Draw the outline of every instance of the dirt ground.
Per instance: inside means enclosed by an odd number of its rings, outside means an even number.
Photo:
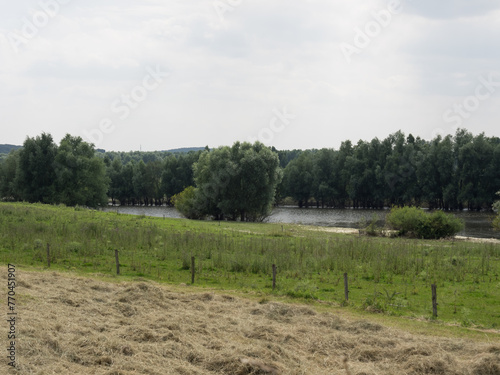
[[[310,307],[244,299],[217,293],[196,293],[186,286],[185,291],[147,281],[115,283],[51,272],[27,272],[17,270],[16,307],[18,314],[16,346],[17,370],[8,371],[14,374],[101,374],[105,375],[226,374],[236,375],[255,374],[325,375],[340,374],[362,375],[389,374],[464,374],[487,375],[500,374],[500,344],[414,335],[367,321],[350,321],[330,313],[318,313]],[[8,369],[6,356],[2,355],[1,368]],[[6,283],[7,274],[0,279]]]

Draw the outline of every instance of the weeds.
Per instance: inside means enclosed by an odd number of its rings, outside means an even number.
[[[426,315],[431,303],[430,284],[436,282],[439,287],[439,318],[445,320],[470,322],[470,316],[474,316],[474,324],[490,327],[499,326],[500,296],[500,245],[445,241],[428,241],[409,239],[343,235],[308,230],[300,227],[284,230],[281,225],[236,223],[219,223],[119,215],[69,207],[2,203],[0,207],[0,262],[41,268],[47,266],[46,246],[50,243],[51,269],[74,269],[84,272],[111,274],[115,272],[114,249],[119,250],[122,277],[143,277],[173,283],[187,283],[190,279],[190,258],[195,255],[197,284],[226,289],[238,287],[264,293],[271,293],[271,265],[276,264],[278,270],[276,294],[294,298],[317,299],[343,304],[343,273],[348,272],[350,283],[349,306],[375,311],[393,312],[405,315]],[[374,286],[386,294],[372,293]],[[404,299],[397,291],[405,290]],[[276,233],[288,233],[282,236]]]

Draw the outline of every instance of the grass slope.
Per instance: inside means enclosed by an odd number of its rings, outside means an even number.
[[[462,241],[433,241],[375,238],[318,231],[305,227],[291,225],[205,222],[124,215],[56,206],[1,203],[0,208],[0,263],[13,263],[23,270],[29,267],[41,269],[47,266],[47,244],[50,245],[51,269],[76,271],[82,273],[111,275],[116,272],[114,249],[119,250],[122,279],[140,277],[172,284],[189,283],[191,255],[196,257],[196,285],[223,290],[233,290],[263,296],[277,296],[310,301],[320,300],[334,306],[345,306],[353,311],[366,311],[421,320],[430,320],[432,311],[430,285],[436,282],[438,289],[438,320],[453,325],[498,330],[500,326],[500,245],[496,243],[474,243]],[[277,289],[272,291],[271,264],[276,264],[278,269]],[[349,274],[349,302],[344,301],[343,273]]]
[[[17,269],[17,310],[21,319],[18,323],[17,353],[18,367],[13,373],[21,375],[63,374],[124,375],[147,374],[151,375],[180,374],[188,375],[221,374],[233,375],[262,374],[305,375],[366,374],[410,374],[477,375],[500,374],[500,341],[498,335],[483,335],[484,342],[416,335],[368,321],[347,319],[336,313],[319,311],[309,307],[266,301],[258,301],[210,291],[199,292],[192,287],[168,286],[143,279],[129,282],[94,276],[94,278],[50,271],[30,272]],[[1,272],[0,281],[6,285],[7,272]],[[5,357],[0,365],[6,368]]]

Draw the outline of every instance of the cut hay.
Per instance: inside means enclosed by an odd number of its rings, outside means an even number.
[[[215,293],[175,292],[169,287],[146,281],[113,283],[55,273],[27,272],[18,269],[16,296],[19,319],[17,327],[19,335],[16,340],[18,369],[13,374],[39,375],[46,374],[124,375],[143,374],[154,375],[177,374],[201,375],[216,374],[238,375],[279,374],[287,375],[376,374],[415,374],[500,375],[500,344],[493,333],[491,342],[480,343],[458,339],[440,338],[414,335],[365,320],[353,321],[328,313],[320,313],[309,307],[272,302],[263,303]],[[0,365],[7,368],[5,356]],[[6,282],[4,273],[1,282]]]

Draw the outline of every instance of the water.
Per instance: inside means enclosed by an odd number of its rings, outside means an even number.
[[[374,214],[377,218],[379,225],[383,225],[388,210],[339,209],[326,209],[287,207],[280,207],[274,209],[270,217],[265,221],[271,223],[287,223],[333,227],[360,228],[365,223],[371,220]],[[484,238],[495,238],[500,239],[500,232],[493,229],[491,223],[495,216],[493,212],[483,212],[462,211],[452,213],[463,220],[465,224],[464,230],[458,234],[462,236]],[[182,218],[176,209],[171,207],[118,206],[120,207],[107,207],[105,211],[122,213],[127,214],[151,216],[155,217]]]
[[[338,209],[318,209],[314,208],[302,209],[294,207],[274,208],[272,215],[267,220],[267,222],[277,222],[334,227],[359,228],[366,225],[375,215],[378,225],[382,226],[385,221],[385,217],[390,210]],[[463,236],[483,238],[496,238],[500,239],[500,232],[493,229],[491,224],[496,215],[491,212],[461,211],[451,213],[464,221],[464,230],[457,235]]]

